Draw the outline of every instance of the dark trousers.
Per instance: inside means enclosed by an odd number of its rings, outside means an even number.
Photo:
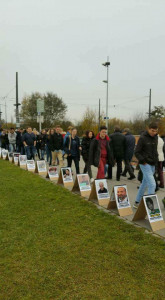
[[[80,173],[79,166],[79,158],[75,156],[69,156],[67,157],[68,167],[71,167],[72,163],[72,159],[73,160],[75,165],[77,175],[78,174]]]
[[[124,159],[125,167],[123,173],[125,176],[127,173],[128,172],[130,176],[134,176],[134,170],[130,163],[130,160],[126,159],[125,161]]]
[[[92,178],[92,174],[91,165],[89,165],[88,161],[86,161],[84,160],[85,165],[84,169],[84,173],[87,173],[88,172],[89,177]]]
[[[157,168],[158,173],[158,177],[160,182],[160,186],[162,186],[163,188],[164,184],[164,176],[163,171],[162,162],[158,162],[158,170]]]
[[[117,166],[116,179],[119,180],[120,180],[120,176],[122,171],[122,159],[116,159]],[[112,166],[109,166],[108,169],[108,178],[112,179]]]

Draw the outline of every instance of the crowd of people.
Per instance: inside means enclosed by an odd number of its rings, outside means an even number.
[[[8,131],[4,129],[0,129],[0,147],[9,150],[9,152],[17,152],[21,154],[26,154],[28,160],[35,159],[37,154],[40,160],[46,159],[50,166],[58,165],[62,168],[65,158],[67,161],[67,167],[71,167],[73,160],[76,168],[76,173],[80,174],[80,156],[82,156],[85,165],[83,173],[88,173],[92,183],[94,181],[91,166],[93,165],[98,168],[97,179],[112,179],[113,168],[116,163],[116,180],[120,181],[121,176],[127,177],[127,172],[129,175],[128,180],[132,180],[136,178],[134,174],[134,168],[131,163],[134,154],[138,162],[139,171],[138,178],[141,182],[134,206],[136,209],[139,203],[147,188],[148,188],[148,194],[154,194],[159,187],[164,188],[164,184],[163,167],[165,167],[165,137],[160,137],[157,124],[153,122],[148,125],[148,129],[140,135],[137,145],[135,145],[135,138],[127,127],[122,130],[119,126],[114,126],[114,132],[108,136],[106,126],[101,127],[99,132],[95,137],[93,132],[89,129],[85,134],[81,140],[77,134],[77,129],[70,126],[66,132],[58,125],[54,128],[48,129],[44,129],[40,132],[27,126],[26,130],[20,128],[16,130],[12,128]],[[124,162],[124,167],[122,170],[122,162]]]

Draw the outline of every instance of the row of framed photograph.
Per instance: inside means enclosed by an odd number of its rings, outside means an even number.
[[[7,159],[15,164],[23,168],[33,172],[37,172],[42,175],[46,175],[48,177],[52,180],[67,187],[71,187],[73,191],[79,191],[82,196],[86,197],[90,200],[94,200],[98,201],[98,204],[105,207],[109,209],[117,208],[119,215],[124,216],[133,214],[128,194],[127,185],[114,185],[111,195],[109,192],[107,183],[107,179],[99,179],[95,180],[91,187],[89,178],[88,174],[77,174],[75,182],[74,182],[71,168],[67,167],[60,168],[60,172],[58,175],[58,170],[56,166],[51,166],[47,167],[45,160],[37,161],[31,160],[27,160],[26,155],[20,155],[20,153],[11,153],[4,149],[0,150],[0,155],[3,159]],[[145,195],[142,200],[143,200],[143,208],[141,204],[139,209],[140,215],[144,215],[144,211],[148,218],[150,224],[160,221],[164,223],[162,214],[157,196],[158,195]],[[137,220],[138,213],[135,215],[133,220]]]

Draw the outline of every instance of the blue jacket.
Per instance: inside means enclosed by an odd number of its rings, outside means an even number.
[[[135,138],[131,133],[127,133],[125,136],[126,140],[126,144],[125,155],[125,159],[127,160],[131,160],[133,156],[135,147]]]

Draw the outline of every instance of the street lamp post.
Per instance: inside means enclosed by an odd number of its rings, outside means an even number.
[[[110,62],[109,61],[109,57],[107,57],[107,62],[103,63],[102,65],[106,67],[107,69],[107,80],[102,81],[107,84],[107,88],[106,99],[106,121],[107,133],[108,131],[108,87],[109,73],[109,68]]]

